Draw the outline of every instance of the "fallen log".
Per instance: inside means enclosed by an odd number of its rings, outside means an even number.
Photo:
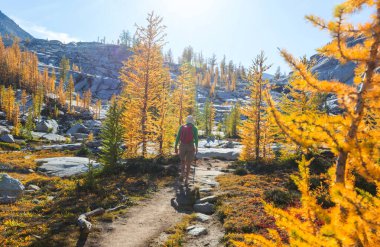
[[[129,207],[126,205],[122,205],[112,208],[106,210],[107,214],[109,212],[116,211],[120,209],[123,209]]]
[[[91,231],[92,225],[87,219],[87,217],[95,216],[100,215],[104,213],[105,213],[105,209],[101,208],[97,208],[97,209],[91,211],[80,215],[78,218],[77,222],[81,230],[87,233],[88,233]]]

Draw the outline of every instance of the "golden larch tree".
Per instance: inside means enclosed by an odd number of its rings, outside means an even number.
[[[162,84],[162,80],[168,79],[161,76],[163,74],[164,66],[163,56],[161,52],[166,34],[164,32],[165,26],[162,25],[162,18],[157,16],[155,16],[153,12],[148,14],[147,20],[148,24],[146,27],[138,26],[135,36],[138,41],[132,48],[133,54],[127,61],[123,62],[123,66],[120,72],[120,78],[124,85],[123,92],[123,100],[127,102],[124,120],[127,150],[126,155],[138,155],[136,154],[131,154],[131,150],[137,150],[141,147],[141,156],[146,157],[147,153],[148,142],[153,141],[156,137],[155,128],[157,121],[157,107],[159,105],[160,93],[159,89]]]
[[[268,81],[263,79],[263,73],[268,70],[271,66],[266,65],[266,58],[263,51],[254,59],[252,67],[251,65],[247,78],[250,83],[250,90],[251,92],[249,102],[246,106],[242,108],[242,114],[248,118],[243,123],[240,130],[242,140],[243,148],[240,157],[240,159],[248,161],[249,160],[256,160],[256,163],[260,157],[260,148],[262,133],[262,125],[263,121],[267,121],[264,119],[265,111],[264,98],[263,96],[264,88],[268,83]]]
[[[296,143],[304,148],[315,147],[327,147],[337,156],[336,163],[330,170],[330,198],[336,205],[325,210],[318,204],[316,197],[310,192],[310,181],[309,166],[311,161],[304,158],[299,162],[300,176],[292,176],[301,193],[301,207],[286,210],[277,209],[270,205],[266,205],[267,212],[275,216],[277,226],[288,231],[290,246],[380,246],[380,192],[380,141],[379,115],[380,75],[378,71],[380,60],[380,1],[362,0],[347,0],[335,8],[334,15],[335,20],[327,22],[317,17],[308,15],[307,19],[317,26],[330,32],[333,38],[331,42],[318,50],[321,55],[337,59],[342,63],[353,61],[356,66],[353,86],[336,80],[319,80],[301,61],[294,58],[283,49],[282,54],[293,70],[296,77],[294,85],[298,90],[321,93],[332,93],[337,97],[339,105],[343,112],[339,115],[323,114],[316,116],[308,116],[304,115],[295,119],[291,119],[277,110],[276,105],[267,93],[268,103],[278,125],[285,134]],[[284,245],[276,232],[272,230],[272,238],[274,242],[261,236],[249,235],[246,240],[258,246],[275,246]],[[350,16],[364,8],[373,9],[374,13],[366,23],[352,24],[348,22]],[[355,173],[376,186],[377,194],[372,194],[355,187]],[[299,122],[309,127],[310,133],[305,137],[293,122]],[[235,243],[239,246],[245,246],[240,243]]]
[[[175,89],[173,93],[173,101],[177,104],[178,110],[178,126],[182,125],[184,123],[184,119],[188,114],[193,114],[195,101],[195,88],[194,69],[190,64],[186,63],[181,65],[180,69],[180,73],[175,82]]]

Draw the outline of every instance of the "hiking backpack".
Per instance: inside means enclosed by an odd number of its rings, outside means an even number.
[[[183,125],[181,129],[180,139],[181,143],[186,144],[190,144],[193,140],[193,131],[191,123],[190,125]]]

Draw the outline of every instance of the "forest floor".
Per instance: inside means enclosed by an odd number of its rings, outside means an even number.
[[[126,214],[119,217],[115,221],[107,223],[101,222],[97,224],[97,231],[89,236],[88,240],[84,246],[111,246],[115,247],[120,246],[128,247],[151,246],[171,246],[167,243],[172,233],[172,229],[192,215],[193,211],[177,210],[172,206],[172,200],[179,185],[175,182],[174,186],[163,188],[149,198],[141,201],[137,205],[130,208]],[[201,189],[211,190],[211,193],[218,193],[218,189],[216,181],[216,177],[222,174],[231,162],[211,159],[203,159],[197,161],[195,176],[195,185]],[[190,247],[197,246],[222,246],[221,241],[224,235],[224,230],[222,225],[215,215],[207,222],[199,222],[195,225],[202,226],[208,230],[208,234],[195,237],[191,237],[183,232],[180,233],[180,238],[181,245]]]

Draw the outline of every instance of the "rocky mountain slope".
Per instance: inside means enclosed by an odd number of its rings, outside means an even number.
[[[114,94],[118,94],[121,89],[121,84],[118,78],[120,69],[123,61],[127,60],[131,52],[124,46],[108,44],[104,44],[96,42],[75,42],[64,44],[59,41],[50,41],[39,39],[34,39],[29,42],[21,42],[25,49],[36,52],[40,63],[41,68],[45,66],[58,68],[61,60],[64,56],[70,60],[70,62],[75,64],[80,67],[80,72],[71,71],[75,81],[75,87],[77,92],[84,92],[90,88],[94,97],[105,100],[110,98]]]
[[[0,31],[2,35],[9,34],[13,34],[18,36],[25,41],[20,42],[24,49],[36,52],[40,62],[41,69],[45,66],[57,68],[61,59],[64,56],[80,67],[81,71],[77,72],[72,71],[75,81],[75,87],[77,92],[83,92],[86,90],[91,89],[93,96],[96,98],[107,100],[114,94],[118,94],[121,89],[121,84],[118,78],[120,69],[123,61],[127,60],[131,53],[125,46],[97,43],[99,42],[74,42],[66,44],[54,40],[50,41],[39,39],[35,39],[29,34],[23,30],[7,16],[0,12]],[[317,73],[320,79],[335,79],[348,84],[352,84],[354,73],[355,63],[341,64],[335,59],[315,55],[311,57],[316,60],[316,64],[312,70]],[[241,83],[236,92],[226,92],[221,88],[217,89],[214,100],[220,112],[229,111],[228,107],[223,106],[225,103],[246,100],[248,96],[247,84]],[[267,78],[274,84],[280,85],[276,92],[281,92],[282,87],[287,84],[288,78],[284,78],[274,81],[269,74]],[[198,89],[198,99],[202,104],[208,95],[207,90]],[[353,45],[363,41],[359,39],[350,41],[349,45]],[[176,72],[172,73],[175,78]]]
[[[33,39],[33,36],[28,33],[20,27],[11,19],[3,13],[0,10],[0,32],[1,36],[7,36],[5,35],[12,36],[16,36],[20,38],[21,40],[32,39]]]

